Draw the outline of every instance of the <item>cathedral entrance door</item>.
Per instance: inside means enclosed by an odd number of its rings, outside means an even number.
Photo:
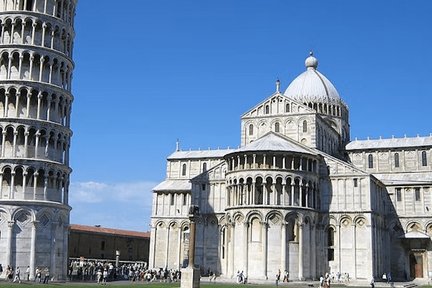
[[[421,252],[411,252],[410,255],[410,271],[411,277],[418,278],[423,278],[423,253]]]

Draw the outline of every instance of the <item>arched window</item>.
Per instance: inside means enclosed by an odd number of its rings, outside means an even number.
[[[269,114],[269,105],[266,105],[265,108],[265,114]]]
[[[368,156],[368,168],[373,168],[374,164],[373,163],[373,156],[374,155],[370,154]]]
[[[290,112],[290,107],[289,103],[287,103],[285,108],[285,112]]]
[[[250,124],[249,127],[249,135],[253,135],[253,134],[254,130],[253,132],[254,128],[253,124]]]
[[[303,122],[303,126],[302,124],[303,128],[303,132],[307,132],[307,122],[305,119]]]
[[[400,154],[396,153],[394,155],[394,163],[395,167],[399,167],[399,155]]]
[[[276,122],[275,125],[275,132],[280,132],[280,126],[279,122]]]
[[[331,226],[328,230],[328,246],[330,247],[334,246],[334,230]]]
[[[334,229],[330,227],[328,230],[328,261],[333,261],[334,259]]]
[[[183,164],[182,167],[182,176],[186,176],[186,168],[187,168],[186,164]]]
[[[202,172],[208,171],[207,170],[207,163],[203,163],[202,168]]]
[[[421,156],[422,160],[422,166],[427,166],[427,156],[426,151],[422,151],[422,158]]]
[[[224,226],[221,230],[221,258],[224,259],[225,259],[225,253],[226,247],[225,249],[226,239],[226,230]]]

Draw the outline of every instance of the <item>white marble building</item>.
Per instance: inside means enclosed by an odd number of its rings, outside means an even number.
[[[69,149],[72,132],[70,128],[70,116],[73,97],[71,93],[71,81],[74,64],[72,60],[72,51],[74,36],[73,24],[76,4],[76,0],[0,0],[0,129],[2,136],[0,143],[0,263],[5,271],[7,266],[20,267],[23,274],[30,265],[30,278],[34,278],[35,268],[49,268],[51,276],[57,279],[65,279],[67,268],[68,234],[70,207],[68,203],[69,176],[71,172],[69,165]]]
[[[239,149],[195,151],[176,151],[167,158],[167,179],[155,187],[153,193],[153,208],[151,220],[150,267],[180,268],[187,262],[188,232],[187,212],[190,204],[198,205],[202,213],[197,225],[196,260],[205,272],[210,269],[224,277],[233,278],[238,271],[243,271],[249,279],[272,279],[279,269],[288,271],[290,279],[316,279],[325,272],[348,273],[352,279],[365,280],[390,272],[394,279],[426,278],[432,271],[432,249],[431,245],[432,225],[432,137],[399,138],[374,140],[350,141],[349,110],[330,81],[317,70],[318,60],[311,54],[305,61],[306,71],[293,80],[283,94],[277,81],[276,92],[241,116],[241,145]]]

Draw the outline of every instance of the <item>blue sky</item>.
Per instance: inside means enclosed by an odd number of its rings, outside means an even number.
[[[147,231],[151,212],[151,188],[165,178],[167,156],[174,151],[176,138],[180,139],[182,149],[237,147],[240,142],[240,115],[275,91],[275,81],[278,77],[284,90],[297,75],[304,71],[304,61],[311,49],[319,61],[318,70],[328,77],[350,108],[351,138],[383,137],[426,136],[431,133],[432,79],[431,30],[432,1],[338,1],[234,0],[193,1],[161,0],[99,1],[83,0],[78,3],[75,21],[75,29],[73,95],[71,164],[73,171],[70,188],[71,223]]]

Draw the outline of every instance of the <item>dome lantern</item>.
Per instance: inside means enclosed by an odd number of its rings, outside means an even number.
[[[305,61],[305,65],[307,69],[316,69],[318,65],[318,61],[313,55],[313,51],[310,51],[309,55],[310,55]]]

